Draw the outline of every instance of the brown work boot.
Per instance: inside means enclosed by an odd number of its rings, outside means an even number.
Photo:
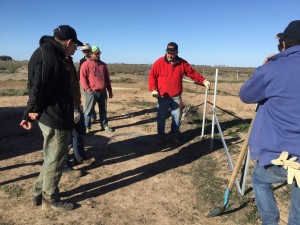
[[[70,202],[63,201],[59,199],[60,200],[54,201],[48,200],[44,198],[42,198],[42,209],[46,210],[46,209],[50,208],[59,211],[68,211],[74,209],[75,207],[73,203],[68,203]]]

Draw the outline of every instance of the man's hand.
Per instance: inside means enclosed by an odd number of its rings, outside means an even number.
[[[266,63],[270,60],[268,59],[275,55],[277,54],[273,53],[272,54],[267,56],[263,62],[264,65]]]
[[[211,85],[209,81],[206,79],[203,81],[203,85],[208,89],[210,89],[210,85]]]
[[[113,93],[111,92],[109,92],[109,98],[113,98]]]
[[[157,90],[153,90],[151,93],[152,97],[157,98],[161,97],[160,96]]]
[[[22,120],[20,124],[20,126],[27,130],[28,130],[32,129],[33,125],[32,123],[25,120]]]
[[[28,113],[29,116],[31,120],[35,120],[39,117],[39,113]]]
[[[81,116],[78,110],[79,109],[74,109],[74,120],[75,124],[79,122]]]

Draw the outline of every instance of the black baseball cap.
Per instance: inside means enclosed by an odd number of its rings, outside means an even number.
[[[285,32],[279,33],[276,36],[281,39],[289,41],[300,42],[300,20],[296,20],[289,23],[289,24],[284,31]]]
[[[169,52],[173,52],[171,53],[178,51],[178,45],[174,42],[170,42],[167,46],[167,47],[166,51]]]
[[[77,39],[77,34],[75,30],[71,26],[67,25],[61,25],[54,29],[54,36],[55,36],[64,40],[66,40],[70,39],[79,46],[83,46],[83,43]]]

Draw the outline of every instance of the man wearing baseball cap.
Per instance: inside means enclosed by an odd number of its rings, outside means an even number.
[[[78,72],[80,71],[80,68],[83,63],[84,62],[89,58],[90,58],[91,51],[91,47],[88,43],[84,43],[81,49],[81,52],[82,50],[84,56],[82,56],[84,57],[80,59],[80,62]]]
[[[28,77],[29,99],[24,114],[23,119],[20,124],[24,129],[28,130],[32,129],[33,123],[36,119],[44,137],[43,149],[44,161],[41,171],[33,189],[32,205],[37,206],[42,205],[43,209],[51,208],[55,210],[64,211],[74,209],[74,204],[59,199],[59,189],[58,185],[64,168],[68,151],[68,145],[70,138],[70,133],[74,126],[74,108],[70,80],[71,75],[64,60],[74,54],[78,46],[82,46],[82,42],[78,40],[76,32],[70,25],[61,25],[54,29],[53,36],[44,36],[40,38],[39,46],[32,55],[29,61],[28,68]]]
[[[243,102],[250,104],[255,103],[259,105],[249,139],[249,146],[251,158],[257,162],[252,173],[252,183],[258,210],[263,224],[278,224],[280,217],[278,208],[274,196],[272,184],[286,182],[291,185],[291,192],[288,225],[300,225],[300,103],[300,31],[300,20],[295,20],[290,23],[283,32],[275,35],[283,45],[279,48],[280,52],[268,58],[266,62],[255,70],[252,76],[240,89],[240,97]]]
[[[180,143],[178,139],[179,134],[180,122],[182,111],[182,100],[181,95],[183,90],[182,81],[184,74],[196,82],[203,84],[206,88],[210,88],[210,82],[203,77],[202,75],[192,68],[188,62],[178,56],[178,45],[174,42],[170,42],[167,46],[165,55],[154,62],[153,66],[149,72],[148,81],[149,90],[150,90],[153,97],[157,98],[158,103],[157,116],[157,127],[158,137],[160,144],[165,144],[169,139],[174,145],[179,145]],[[166,136],[165,131],[165,125],[169,109],[171,109],[172,120],[171,129],[169,136]]]
[[[91,128],[91,124],[92,110],[95,106],[97,102],[99,111],[99,116],[101,128],[106,132],[113,132],[114,130],[108,125],[107,110],[107,90],[109,98],[113,98],[112,88],[109,74],[107,66],[104,62],[100,60],[100,56],[101,52],[99,46],[93,46],[91,50],[91,58],[85,61],[82,65],[80,72],[80,81],[83,88],[86,94],[86,99],[85,120],[86,132],[89,133]]]
[[[78,71],[79,79],[80,77],[80,69],[83,63],[89,58],[90,58],[91,51],[91,47],[90,44],[86,43],[84,43],[82,48],[81,49],[82,53],[83,52],[84,57],[81,59],[80,60]],[[93,108],[91,113],[92,115],[91,120],[92,122],[96,120],[97,118],[96,113],[94,108]],[[86,98],[86,92],[84,92],[85,100]]]

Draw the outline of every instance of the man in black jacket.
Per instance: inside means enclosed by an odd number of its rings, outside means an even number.
[[[78,120],[78,116],[74,110],[73,101],[68,68],[64,63],[64,59],[74,54],[78,46],[84,45],[77,38],[76,31],[71,27],[67,25],[61,25],[54,30],[54,36],[43,36],[40,40],[39,46],[32,55],[28,65],[28,77],[29,99],[25,110],[23,119],[20,124],[24,129],[29,130],[33,127],[33,120],[37,120],[44,137],[43,149],[44,153],[44,162],[39,176],[33,190],[33,205],[37,206],[42,205],[44,209],[49,207],[60,211],[70,210],[74,208],[73,204],[60,200],[58,184],[60,180],[65,164],[68,150],[68,145],[70,138],[70,132],[73,128],[74,124],[74,115]]]

